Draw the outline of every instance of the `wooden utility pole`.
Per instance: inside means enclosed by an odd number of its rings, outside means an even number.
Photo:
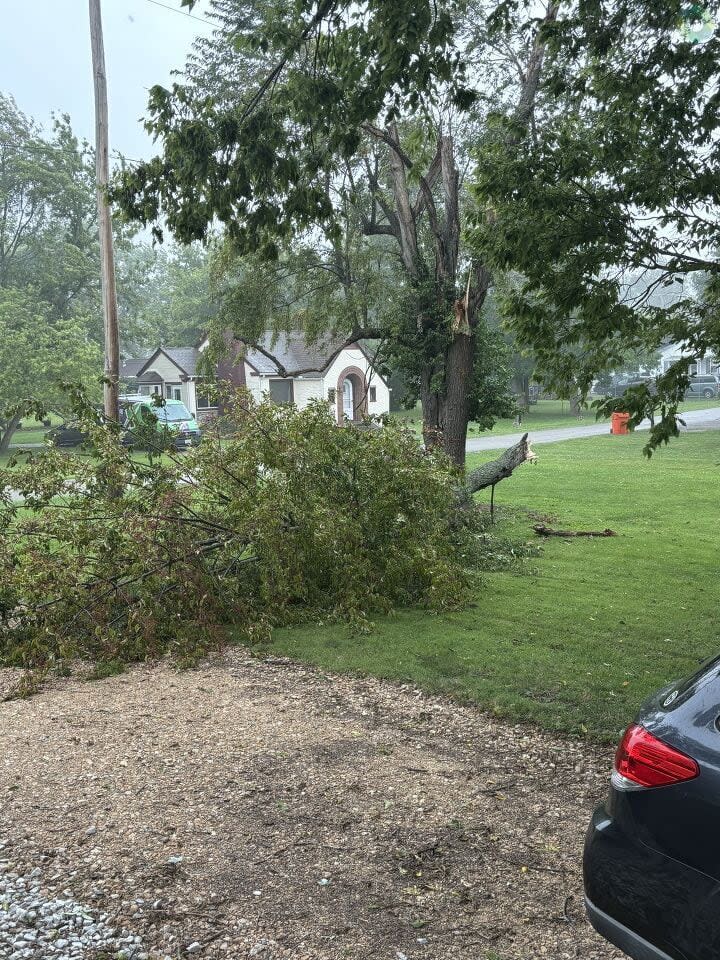
[[[108,101],[100,0],[89,0],[90,27],[94,85],[96,144],[96,171],[104,326],[105,360],[104,412],[107,419],[114,421],[119,420],[119,333],[111,216],[107,196],[109,170]]]

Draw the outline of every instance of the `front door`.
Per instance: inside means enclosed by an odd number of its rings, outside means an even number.
[[[350,378],[347,376],[343,383],[343,414],[345,418],[351,421],[354,419],[354,406],[353,385]]]

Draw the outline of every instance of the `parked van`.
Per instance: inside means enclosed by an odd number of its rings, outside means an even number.
[[[139,427],[154,423],[159,433],[166,430],[172,434],[175,447],[181,449],[199,445],[202,436],[198,423],[182,401],[166,399],[160,407],[153,402],[152,398],[138,395],[137,397],[126,397],[122,400],[124,425],[126,426],[128,443],[133,441],[133,427]]]
[[[716,375],[695,375],[691,377],[690,384],[684,397],[689,398],[703,397],[707,399],[717,399],[720,395],[720,378]]]

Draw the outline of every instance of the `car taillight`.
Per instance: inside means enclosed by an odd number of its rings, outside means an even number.
[[[632,724],[626,731],[616,753],[614,785],[621,789],[636,789],[640,787],[656,787],[679,783],[693,779],[699,775],[699,766],[695,760],[657,738],[640,725]]]

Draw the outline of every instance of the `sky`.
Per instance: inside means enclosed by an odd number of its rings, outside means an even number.
[[[0,0],[4,24],[0,33],[0,91],[11,94],[22,111],[49,130],[52,111],[70,114],[75,134],[92,141],[94,137],[94,104],[87,0]],[[149,88],[155,84],[169,85],[172,71],[182,68],[195,36],[212,32],[209,24],[182,14],[180,0],[162,0],[166,7],[152,0],[102,0],[102,8],[108,89],[110,148],[133,160],[153,156],[153,143],[139,122],[145,111]],[[208,0],[200,0],[192,14],[201,18],[207,14]]]

